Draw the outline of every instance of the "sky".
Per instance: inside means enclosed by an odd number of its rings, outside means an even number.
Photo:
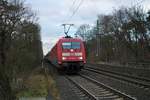
[[[83,24],[88,24],[92,26],[95,22],[97,18],[97,15],[102,14],[111,14],[114,9],[117,9],[122,6],[128,7],[139,4],[140,3],[144,8],[146,10],[150,9],[150,0],[25,0],[25,4],[30,7],[35,13],[36,11],[37,16],[39,19],[38,21],[41,27],[41,34],[43,46],[43,51],[45,55],[55,44],[59,38],[64,36],[62,24],[65,23],[69,23],[74,24],[74,25],[69,33],[70,35],[74,36],[74,34],[79,26]],[[72,15],[76,8],[77,9],[79,5],[81,5],[80,6],[76,13],[75,13],[73,17]]]

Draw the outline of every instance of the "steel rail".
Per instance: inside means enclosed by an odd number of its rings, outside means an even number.
[[[86,68],[89,68],[98,70],[102,70],[102,71],[111,73],[116,74],[123,76],[130,77],[136,79],[142,80],[150,82],[150,79],[143,77],[139,77],[135,76],[131,75],[133,76],[126,74],[122,74],[118,72],[111,71],[98,68],[95,68],[89,67],[87,64]],[[121,68],[121,67],[120,66],[120,68]]]
[[[80,92],[82,92],[88,96],[91,100],[97,100],[99,99],[92,94],[86,89],[82,86],[76,82],[72,79],[67,76],[65,77],[71,82],[78,88],[82,91]]]
[[[80,76],[98,85],[101,86],[106,89],[110,91],[112,91],[112,93],[114,93],[121,97],[122,97],[126,100],[137,100],[137,99],[120,91],[113,88],[109,86],[99,82],[99,81],[93,79],[84,75],[79,74],[81,75]]]
[[[147,88],[150,88],[150,84],[145,84],[141,82],[142,81],[146,81],[144,79],[142,80],[143,79],[133,78],[131,75],[131,78],[128,74],[128,76],[121,74],[116,73],[109,71],[102,70],[97,68],[86,67],[85,70],[91,71],[96,73],[104,75],[115,78],[121,80],[127,81],[128,82],[133,83],[137,85],[137,84],[143,86]],[[140,81],[138,81],[139,79]],[[113,76],[113,74],[114,74],[114,75]],[[138,79],[138,80],[137,81],[137,79]]]

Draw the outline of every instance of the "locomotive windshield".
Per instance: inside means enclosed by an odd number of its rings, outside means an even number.
[[[63,49],[80,49],[80,42],[63,42],[62,45]]]
[[[71,42],[63,42],[62,45],[63,49],[71,49]]]
[[[71,44],[72,48],[73,49],[79,49],[80,47],[80,42],[72,42],[72,46]]]

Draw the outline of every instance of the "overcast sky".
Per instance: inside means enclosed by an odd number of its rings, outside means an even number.
[[[63,28],[61,25],[61,24],[66,23],[72,23],[76,25],[71,29],[70,33],[73,37],[73,35],[78,27],[83,24],[89,24],[91,25],[95,23],[96,19],[98,14],[110,14],[114,8],[115,10],[121,6],[128,6],[136,5],[138,1],[146,10],[149,9],[150,9],[150,0],[83,0],[83,3],[82,0],[26,0],[26,4],[32,8],[37,14],[37,15],[39,18],[39,23],[41,26],[41,33],[43,45],[44,54],[46,54],[56,42],[59,38],[64,36],[63,32]],[[77,8],[80,3],[81,1],[82,3],[80,7],[74,16],[70,19],[70,17],[75,9]],[[140,2],[143,1],[142,3]],[[74,6],[73,4],[74,2]]]

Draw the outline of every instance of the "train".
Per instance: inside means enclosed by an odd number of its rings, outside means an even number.
[[[53,65],[55,65],[58,70],[63,71],[70,73],[75,73],[79,72],[82,68],[84,68],[85,63],[86,65],[86,55],[84,43],[81,39],[77,38],[68,37],[67,35],[67,37],[63,37],[59,39],[55,45],[51,50],[46,56],[46,60],[47,58],[49,62],[50,61]]]

